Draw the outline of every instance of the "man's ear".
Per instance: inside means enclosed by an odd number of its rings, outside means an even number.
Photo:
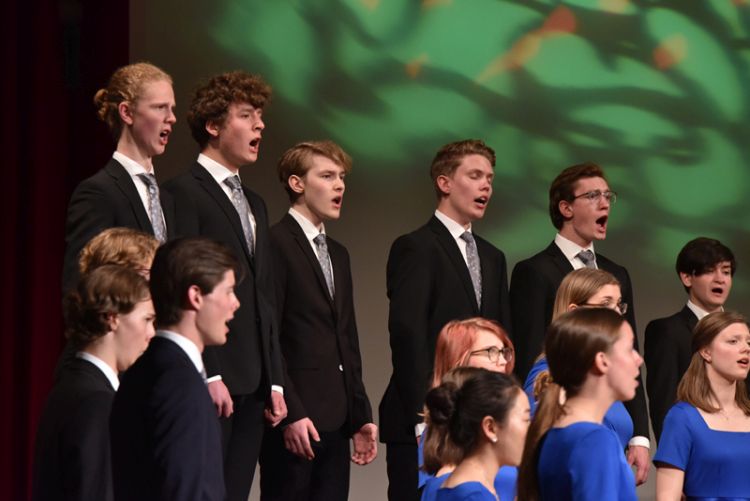
[[[558,204],[558,209],[559,211],[565,219],[572,219],[573,215],[572,203],[566,200],[561,200]]]
[[[681,281],[684,286],[689,288],[692,287],[693,275],[691,274],[686,273],[682,272],[679,272],[679,276]]]
[[[119,314],[112,312],[108,312],[106,315],[106,319],[108,326],[108,330],[113,332],[118,328],[120,319]]]
[[[444,175],[439,175],[436,179],[436,183],[438,188],[443,195],[449,195],[451,190],[452,180],[450,176]]]
[[[208,120],[205,124],[205,128],[211,138],[218,138],[221,128],[220,124],[214,121]]]
[[[296,175],[290,175],[287,182],[292,191],[300,195],[304,193],[305,185],[304,178]]]
[[[118,113],[122,122],[128,125],[132,125],[134,121],[133,116],[134,108],[129,101],[121,101],[118,105]]]
[[[187,291],[187,296],[188,308],[194,310],[199,310],[202,306],[203,300],[202,293],[200,289],[197,285],[191,285]]]

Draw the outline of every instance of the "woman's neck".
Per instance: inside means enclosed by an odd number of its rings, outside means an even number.
[[[483,446],[479,446],[476,450],[468,455],[460,462],[444,485],[450,487],[454,487],[459,484],[471,481],[477,481],[484,485],[487,489],[494,493],[494,480],[500,467],[492,444],[487,443]]]
[[[567,398],[564,404],[565,413],[558,421],[555,425],[559,427],[563,427],[574,423],[583,421],[601,423],[603,420],[604,416],[615,400],[610,389],[604,385],[602,380],[597,379],[593,380],[589,378],[582,388],[575,396]]]
[[[716,405],[721,409],[730,409],[736,407],[736,380],[730,380],[720,375],[709,366],[708,365],[706,372],[709,383],[714,395]]]

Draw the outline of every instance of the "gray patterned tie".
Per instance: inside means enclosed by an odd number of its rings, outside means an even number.
[[[313,239],[318,251],[318,258],[328,289],[331,298],[334,298],[334,282],[332,273],[332,269],[327,246],[326,238],[324,234],[321,233]]]
[[[166,242],[166,231],[164,219],[159,196],[158,186],[154,175],[147,173],[138,174],[139,179],[144,183],[147,188],[148,198],[148,202],[149,218],[151,222],[155,238],[161,243]]]
[[[586,268],[597,269],[596,264],[595,257],[594,253],[590,250],[582,250],[576,255],[584,264]]]
[[[460,238],[466,242],[466,251],[468,267],[473,285],[474,291],[476,298],[477,304],[481,309],[482,291],[482,283],[480,263],[476,243],[472,233],[467,231],[460,235]]]
[[[231,200],[240,218],[241,223],[246,242],[251,256],[254,254],[254,237],[251,223],[249,217],[249,205],[242,188],[239,176],[236,175],[225,178],[224,183],[231,188],[232,192]]]

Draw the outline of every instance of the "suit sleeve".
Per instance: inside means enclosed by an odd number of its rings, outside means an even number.
[[[510,302],[513,330],[513,340],[516,352],[516,365],[515,372],[523,379],[532,366],[534,360],[542,351],[545,334],[552,312],[553,302],[549,300],[550,292],[548,288],[548,283],[538,271],[527,261],[517,263],[513,271],[510,288]]]
[[[631,400],[623,403],[625,406],[633,421],[634,427],[634,436],[640,436],[648,438],[650,436],[649,429],[648,408],[647,406],[642,375],[639,369],[638,384],[635,397]],[[629,275],[626,269],[623,268],[624,279],[621,279],[622,293],[622,301],[628,303],[628,310],[626,314],[626,318],[631,325],[634,333],[634,348],[639,351],[638,333],[635,321],[635,313],[633,291]]]
[[[64,292],[74,287],[78,277],[78,257],[80,252],[89,240],[105,229],[115,226],[115,219],[111,209],[109,198],[102,188],[91,179],[84,181],[77,187],[72,196],[68,207],[66,223],[66,248],[64,261],[62,283]]]
[[[345,299],[348,304],[344,307],[344,311],[348,313],[344,327],[344,332],[346,336],[349,363],[351,392],[352,396],[351,411],[352,432],[358,431],[364,424],[373,423],[371,405],[365,389],[362,374],[362,364],[354,306],[353,291],[350,262],[348,252],[344,249],[345,257],[346,274],[348,282],[347,288],[350,292]]]
[[[70,495],[66,499],[83,501],[93,499],[112,500],[113,496],[109,432],[109,415],[113,396],[103,392],[99,392],[92,395],[80,404],[75,416],[71,417],[63,439],[63,455],[60,459],[62,463],[64,491]]]
[[[430,293],[432,286],[430,259],[410,235],[398,239],[392,246],[387,267],[387,287],[389,299],[389,329],[394,381],[403,406],[404,414],[411,425],[421,422],[419,415],[423,410],[423,402],[428,388],[431,369],[428,346],[430,303]]]
[[[663,327],[662,323],[658,321],[652,321],[646,326],[644,354],[647,370],[647,388],[649,399],[649,406],[651,421],[657,441],[660,439],[665,416],[674,402],[679,381],[678,353],[675,349],[676,343],[672,342],[669,331]]]

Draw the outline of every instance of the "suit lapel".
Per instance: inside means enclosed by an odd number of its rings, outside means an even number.
[[[698,322],[698,319],[694,312],[693,312],[686,304],[680,312],[680,316],[685,323],[691,333],[694,329]]]
[[[479,307],[477,304],[472,281],[468,268],[465,261],[455,240],[443,223],[433,216],[428,223],[435,234],[439,243],[445,251],[459,276],[464,289],[474,309],[474,314],[479,315]]]
[[[328,301],[332,308],[334,306],[329,293],[327,285],[319,261],[312,248],[303,230],[294,218],[287,213],[283,218],[282,221],[292,234],[298,247],[305,257],[313,270],[317,280],[319,289]],[[338,282],[336,275],[337,273],[335,265],[333,268],[334,276],[334,290],[337,290]],[[334,260],[333,256],[331,253],[331,249],[329,246],[329,255],[333,263]]]
[[[118,188],[128,200],[138,223],[143,231],[146,231],[153,235],[154,231],[147,213],[136,187],[130,175],[127,171],[120,163],[112,158],[105,167],[105,171],[114,179],[115,183]]]
[[[192,173],[203,187],[214,200],[227,217],[235,233],[241,244],[247,260],[252,265],[254,265],[251,255],[246,242],[239,215],[226,194],[207,170],[197,163],[192,166]]]
[[[558,283],[561,282],[564,277],[574,269],[573,266],[554,241],[545,249],[545,251],[559,274],[559,278]]]

